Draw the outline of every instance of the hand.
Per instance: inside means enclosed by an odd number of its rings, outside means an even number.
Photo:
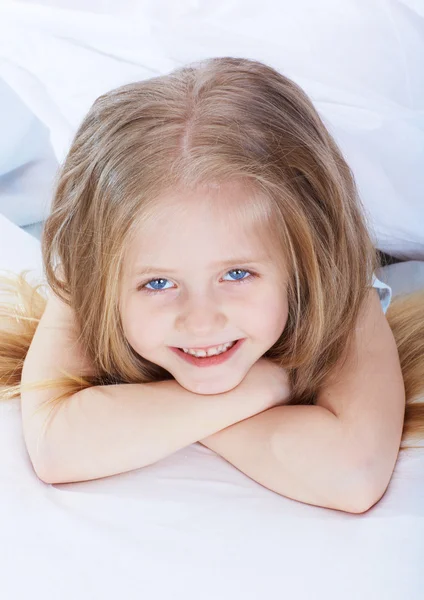
[[[277,406],[285,404],[289,398],[291,390],[289,379],[288,371],[272,362],[270,359],[260,358],[250,369],[243,380],[237,387],[242,389],[246,399],[255,411],[257,408],[256,414]]]

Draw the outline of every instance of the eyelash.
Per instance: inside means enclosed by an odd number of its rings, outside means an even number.
[[[153,281],[157,281],[164,278],[159,277],[157,278],[153,278],[141,284],[137,287],[137,291],[141,291],[145,293],[153,295],[158,294],[162,292],[169,291],[170,288],[162,290],[151,290],[143,287]],[[231,272],[239,270],[251,274],[243,279],[239,280],[235,280],[231,283],[241,284],[249,282],[252,279],[257,277],[258,275],[257,273],[251,270],[238,268],[234,269],[230,269],[226,274]]]

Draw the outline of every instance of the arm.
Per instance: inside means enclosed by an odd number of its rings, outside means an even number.
[[[33,466],[39,478],[48,483],[74,482],[104,477],[146,466],[196,441],[266,409],[276,404],[258,399],[258,387],[251,377],[246,377],[246,382],[225,393],[214,395],[199,395],[186,390],[174,380],[161,381],[152,383],[97,386],[83,390],[63,400],[54,411],[44,433],[49,407],[35,412],[47,400],[61,391],[57,389],[22,391],[21,398],[24,437]],[[58,365],[72,373],[88,374],[95,369],[78,343],[77,329],[71,309],[54,296],[48,302],[28,351],[22,374],[22,383],[60,376]]]
[[[287,405],[273,408],[230,427],[200,441],[204,445],[219,454],[247,475],[265,487],[279,494],[304,503],[351,512],[357,511],[364,482],[363,473],[346,444],[342,426],[338,418],[331,412],[323,407],[312,405]]]
[[[84,389],[65,400],[50,422],[43,441],[42,464],[40,478],[49,483],[73,482],[100,478],[147,466],[195,442],[200,438],[210,435],[255,413],[252,403],[246,402],[246,396],[237,389],[217,395],[200,396],[183,388],[174,380],[141,384],[128,384],[100,386]]]
[[[358,321],[354,343],[344,364],[334,370],[331,377],[318,393],[317,406],[279,406],[234,425],[199,442],[216,452],[253,479],[279,494],[310,504],[351,512],[364,512],[379,500],[386,490],[395,465],[402,434],[405,404],[405,392],[396,344],[376,293],[372,289]]]

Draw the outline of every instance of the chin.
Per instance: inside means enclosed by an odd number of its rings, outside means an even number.
[[[239,379],[239,378],[235,381],[224,383],[222,381],[200,381],[198,382],[194,381],[190,381],[186,382],[180,380],[174,375],[175,380],[179,383],[180,386],[189,391],[196,394],[203,395],[215,395],[225,393],[230,391],[236,387],[240,384],[243,378]]]

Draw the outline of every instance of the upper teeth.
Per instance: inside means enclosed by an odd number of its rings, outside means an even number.
[[[197,357],[204,357],[219,354],[223,352],[235,344],[235,340],[222,345],[205,350],[193,350],[185,348],[182,348],[183,351]]]

